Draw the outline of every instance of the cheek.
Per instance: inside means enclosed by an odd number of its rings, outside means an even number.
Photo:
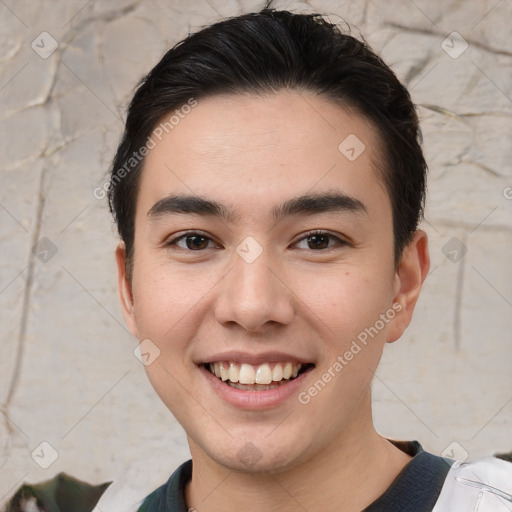
[[[142,336],[153,337],[162,341],[181,323],[189,316],[193,315],[195,310],[204,299],[210,285],[204,275],[197,276],[176,271],[167,264],[156,261],[151,261],[148,258],[147,262],[139,261],[137,271],[134,277],[133,289],[134,307],[137,322]]]
[[[317,275],[309,280],[304,280],[303,276],[298,276],[294,287],[299,297],[316,318],[316,323],[323,326],[327,339],[333,340],[336,344],[348,342],[357,337],[359,333],[374,325],[381,315],[389,307],[392,294],[391,284],[387,285],[383,275],[377,276],[362,272],[358,269],[354,268],[348,270],[343,270],[327,273],[322,276]]]
[[[195,278],[170,268],[167,263],[139,259],[133,283],[134,312],[141,340],[149,340],[158,348],[154,349],[158,355],[151,364],[145,365],[145,370],[151,384],[164,403],[172,410],[180,410],[187,407],[187,393],[181,393],[182,383],[187,381],[191,363],[188,354],[190,342],[196,334],[199,324],[197,317],[201,309],[207,306],[207,291],[212,285],[198,277]]]

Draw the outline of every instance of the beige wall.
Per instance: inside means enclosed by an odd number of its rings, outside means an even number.
[[[23,481],[37,482],[64,471],[94,483],[114,478],[135,461],[144,461],[163,478],[189,455],[183,431],[154,394],[133,351],[136,344],[126,330],[118,307],[113,252],[116,240],[105,202],[94,197],[93,190],[101,186],[122,128],[125,106],[136,83],[169,47],[192,30],[222,17],[258,8],[262,2],[208,0],[174,1],[83,0],[5,1],[0,3],[0,150],[1,157],[0,218],[1,265],[0,270],[0,403],[0,501]],[[432,266],[415,318],[403,339],[387,348],[374,385],[376,425],[383,434],[396,438],[420,440],[430,451],[458,456],[479,457],[512,448],[512,98],[512,42],[509,29],[512,16],[511,2],[491,0],[442,1],[376,0],[364,2],[310,1],[315,10],[330,14],[334,22],[342,15],[361,33],[407,84],[420,109],[430,173],[429,200],[424,227],[430,235]],[[304,9],[307,5],[291,2],[277,2],[277,6]]]

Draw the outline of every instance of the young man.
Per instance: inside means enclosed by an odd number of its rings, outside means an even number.
[[[163,486],[122,506],[128,489],[114,485],[101,496],[96,510],[235,512],[321,510],[349,512],[512,511],[512,465],[496,458],[463,465],[425,452],[417,442],[388,441],[374,430],[371,408],[371,383],[385,344],[397,340],[408,326],[430,264],[426,233],[417,229],[424,203],[426,166],[419,143],[420,135],[414,104],[393,73],[365,44],[340,31],[320,17],[267,9],[217,23],[191,36],[169,51],[141,83],[129,107],[126,129],[113,163],[109,196],[121,240],[116,252],[122,309],[128,327],[141,344],[149,378],[155,390],[186,431],[192,458],[177,469]]]

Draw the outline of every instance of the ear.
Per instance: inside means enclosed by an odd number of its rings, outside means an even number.
[[[411,242],[404,248],[399,266],[395,274],[395,295],[393,303],[401,306],[394,318],[389,324],[387,335],[387,342],[393,342],[400,338],[411,321],[414,309],[423,283],[426,277],[430,267],[430,258],[428,248],[428,240],[427,235],[422,229],[415,232]]]
[[[115,253],[118,272],[118,288],[122,312],[125,321],[131,333],[138,339],[138,332],[134,309],[134,304],[132,290],[132,285],[126,274],[126,250],[124,242],[120,242],[117,247]]]

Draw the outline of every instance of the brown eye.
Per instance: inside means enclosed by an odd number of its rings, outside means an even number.
[[[307,237],[308,248],[313,249],[323,249],[328,247],[329,245],[329,235],[315,235],[317,234]]]
[[[335,246],[339,246],[348,245],[346,242],[334,235],[328,232],[318,231],[320,232],[312,232],[308,233],[300,240],[296,244],[297,247],[301,249],[320,250],[327,249],[331,248]]]
[[[207,236],[197,232],[188,232],[174,238],[166,242],[166,246],[170,248],[178,248],[184,250],[195,251],[199,251],[213,247],[216,247],[212,239]],[[208,245],[211,243],[212,245]]]
[[[190,235],[185,237],[186,245],[188,249],[195,250],[205,249],[208,245],[208,243],[209,239],[207,237],[200,235]]]

